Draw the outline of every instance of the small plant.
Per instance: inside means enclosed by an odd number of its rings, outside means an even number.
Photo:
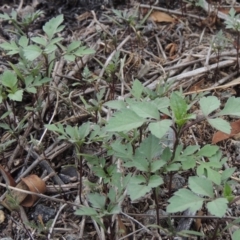
[[[143,196],[152,189],[155,191],[163,184],[163,176],[167,174],[170,178],[168,187],[170,199],[167,211],[172,213],[176,212],[183,211],[189,208],[193,211],[198,210],[205,202],[209,212],[214,215],[220,217],[224,216],[232,199],[232,193],[227,183],[227,179],[231,176],[235,168],[224,170],[223,174],[218,173],[227,159],[222,157],[218,147],[217,146],[207,145],[200,149],[198,146],[189,146],[185,148],[179,141],[182,135],[191,125],[203,120],[207,120],[211,126],[224,132],[230,132],[230,127],[229,123],[219,117],[225,115],[235,115],[239,116],[240,112],[236,110],[237,106],[240,102],[240,98],[229,98],[223,109],[217,112],[216,111],[220,106],[220,102],[217,98],[212,96],[200,98],[199,102],[200,108],[203,113],[202,117],[189,113],[190,107],[182,95],[177,92],[173,92],[169,98],[165,97],[158,97],[150,101],[147,97],[143,98],[144,87],[136,88],[140,83],[136,80],[133,85],[133,92],[138,91],[138,100],[130,99],[126,99],[126,101],[111,101],[104,104],[107,106],[117,110],[106,126],[106,130],[119,135],[120,139],[110,145],[111,146],[113,155],[122,159],[126,168],[136,168],[136,174],[131,177],[128,187],[128,192],[132,200],[138,199]],[[173,173],[185,170],[196,169],[196,176],[189,178],[189,189],[180,189],[171,198],[171,185]],[[120,144],[122,137],[130,134],[132,136],[137,136],[138,141],[143,138],[145,139],[137,148],[125,137],[125,144]],[[167,146],[163,147],[165,142],[164,139],[171,129],[173,129],[175,142],[173,142],[173,149]],[[223,189],[223,196],[215,196],[214,189]],[[161,119],[161,114],[165,114],[172,119]],[[208,158],[208,163],[201,160],[204,158]],[[135,134],[138,128],[140,133]]]
[[[97,132],[93,131],[89,136],[93,135],[88,142],[103,142],[102,147],[106,149],[108,157],[112,159],[110,166],[104,158],[84,155],[89,164],[92,165],[92,172],[102,180],[102,188],[97,190],[92,189],[87,195],[91,206],[85,206],[76,211],[76,215],[89,215],[105,229],[102,219],[121,212],[118,203],[124,197],[123,193],[125,190],[133,201],[145,196],[148,192],[153,192],[156,197],[161,189],[164,182],[164,176],[168,176],[169,181],[164,183],[168,185],[169,203],[166,209],[170,214],[187,210],[196,211],[205,206],[209,213],[217,217],[222,217],[226,214],[229,204],[233,199],[233,194],[228,180],[236,168],[229,168],[219,173],[227,159],[223,157],[219,147],[210,144],[200,147],[196,145],[184,146],[180,141],[181,136],[187,131],[190,126],[205,120],[213,127],[229,134],[231,130],[230,124],[220,116],[229,115],[240,116],[240,112],[237,107],[240,103],[240,98],[230,97],[222,110],[218,110],[221,102],[215,96],[200,97],[197,101],[202,112],[201,117],[190,112],[191,106],[180,92],[172,92],[170,97],[160,96],[151,92],[152,100],[148,95],[148,91],[137,79],[132,86],[132,94],[134,98],[128,98],[124,100],[114,100],[106,102],[104,106],[116,111],[109,120],[105,127],[97,127]],[[75,131],[69,126],[47,126],[48,129],[60,133],[62,139],[75,142],[77,132],[81,129],[89,129],[82,132],[86,133],[77,146],[87,143],[85,138],[89,133],[90,124],[85,124]],[[172,194],[172,178],[175,173],[190,170],[196,174],[188,179],[188,189],[182,188]],[[120,159],[127,173],[118,170],[117,163]],[[169,134],[174,134],[173,141],[170,145],[167,144]],[[158,212],[158,201],[157,196],[154,201]],[[170,235],[174,236],[182,233],[171,232]],[[215,196],[215,190],[223,193]],[[162,90],[155,90],[164,95]],[[165,91],[169,87],[162,86]],[[162,117],[167,115],[168,119]],[[111,140],[113,135],[115,140]],[[205,157],[209,161],[204,161]]]
[[[49,220],[45,225],[41,217],[41,215],[39,215],[38,220],[38,222],[36,223],[33,221],[27,222],[26,225],[37,231],[37,235],[43,237],[45,237],[47,233],[48,233],[53,221],[54,220]]]
[[[59,134],[59,139],[67,140],[67,141],[72,143],[75,147],[76,155],[77,156],[79,161],[78,161],[80,172],[80,190],[79,197],[81,204],[82,202],[82,190],[83,162],[83,157],[84,155],[82,151],[82,148],[84,144],[89,144],[92,142],[97,141],[101,141],[105,136],[104,132],[100,131],[100,129],[96,126],[91,127],[90,122],[86,122],[88,123],[83,124],[79,127],[75,126],[76,127],[73,127],[69,125],[64,126],[61,124],[53,125],[55,124],[48,125],[44,125],[47,129]]]
[[[118,69],[120,62],[119,60],[120,52],[116,52],[116,53],[113,58],[111,62],[110,62],[106,68],[107,80],[108,84],[109,82],[110,94],[110,100],[114,99],[115,87],[117,79],[118,79],[117,74]]]
[[[17,13],[16,11],[12,11],[10,14],[4,13],[5,14],[0,14],[0,18],[1,18],[4,20],[6,20],[12,23],[16,29],[17,30],[16,34],[22,35],[26,35],[28,31],[29,26],[44,12],[37,10],[39,11],[37,11],[33,13],[27,14],[23,16],[22,21],[19,21],[17,17]]]
[[[226,21],[225,19],[225,24],[227,29],[231,29],[237,32],[237,36],[235,42],[234,40],[233,45],[236,50],[237,54],[236,59],[237,57],[237,69],[239,73],[239,58],[240,40],[240,15],[238,14],[236,14],[236,12],[234,8],[231,8],[229,12],[229,16]]]
[[[217,57],[217,63],[219,63],[220,59],[220,55],[222,51],[226,48],[227,44],[229,41],[224,35],[221,29],[216,35],[213,40],[212,43],[212,48],[215,53]],[[215,70],[214,76],[214,80],[216,80],[217,76],[217,75],[219,71],[218,67],[216,67]]]
[[[62,49],[62,56],[68,61],[74,61],[77,57],[81,58],[85,55],[93,54],[94,50],[81,45],[83,44],[79,41],[75,41],[71,43],[66,47],[61,44],[61,41],[64,39],[61,37],[53,37],[64,29],[64,25],[60,25],[63,23],[63,14],[49,20],[43,27],[43,30],[46,35],[45,37],[41,36],[33,37],[30,38],[30,42],[26,36],[22,36],[17,43],[15,41],[7,42],[0,44],[0,48],[6,51],[8,55],[20,54],[20,69],[14,68],[16,72],[33,69],[30,72],[34,75],[38,74],[41,69],[42,71],[42,66],[45,66],[45,70],[44,77],[50,77],[54,63],[57,59],[58,49]],[[37,63],[38,68],[32,69],[32,64],[36,59],[41,60]]]
[[[56,61],[61,57],[68,61],[76,61],[86,55],[95,53],[95,51],[85,46],[79,41],[75,41],[66,46],[61,45],[64,38],[55,36],[64,30],[63,19],[63,14],[49,20],[42,28],[44,35],[28,37],[28,27],[35,19],[39,17],[42,12],[38,10],[36,13],[23,17],[20,22],[15,11],[10,14],[0,14],[1,19],[8,21],[14,25],[15,29],[14,33],[19,37],[8,42],[7,41],[0,44],[0,48],[10,57],[16,55],[18,58],[18,63],[15,64],[8,62],[12,70],[6,70],[0,77],[0,103],[2,103],[6,111],[1,117],[0,127],[9,133],[20,142],[19,134],[27,125],[29,116],[34,116],[35,127],[38,119],[40,127],[43,126],[45,112],[44,107],[45,97],[50,104],[49,84],[52,80],[52,74]],[[26,100],[24,99],[32,99],[26,104],[22,104],[20,109],[18,109],[18,104]]]

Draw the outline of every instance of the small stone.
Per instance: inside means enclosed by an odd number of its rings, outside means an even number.
[[[37,223],[39,219],[39,215],[42,219],[44,223],[48,222],[51,219],[53,219],[56,213],[55,209],[53,209],[49,207],[45,206],[42,204],[38,204],[35,209],[34,214],[33,212],[32,217]]]
[[[67,240],[78,240],[81,239],[77,236],[79,235],[73,234],[69,234],[64,238]]]

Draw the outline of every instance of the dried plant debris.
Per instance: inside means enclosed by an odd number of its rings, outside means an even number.
[[[30,0],[24,1],[2,1],[0,8],[0,209],[0,239],[106,239],[208,239],[240,239],[239,210],[239,189],[240,155],[239,130],[240,104],[239,77],[240,21],[238,1],[200,1],[82,0]]]

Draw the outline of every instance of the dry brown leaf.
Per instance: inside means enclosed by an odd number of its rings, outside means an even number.
[[[28,194],[26,193],[21,192],[14,190],[10,190],[5,199],[3,200],[2,205],[6,207],[9,211],[16,210],[19,208],[19,204],[26,198]],[[16,188],[18,188],[22,190],[28,190],[28,187],[23,182],[19,182],[16,186]]]
[[[149,19],[150,19],[156,22],[167,22],[174,23],[175,21],[176,20],[169,15],[169,14],[162,12],[158,11],[154,11],[154,13],[153,11],[149,17]]]
[[[0,211],[0,224],[4,222],[5,218],[4,212],[1,210]]]
[[[166,51],[169,51],[169,57],[173,57],[177,50],[177,44],[175,43],[172,43],[168,44],[165,48]]]
[[[202,220],[201,222],[202,219],[201,218],[197,218],[196,220],[195,218],[195,228],[198,232],[199,231],[202,225]],[[204,211],[200,210],[197,212],[197,216],[203,216],[203,212]]]
[[[224,140],[229,139],[229,138],[239,134],[240,132],[240,120],[237,120],[237,121],[230,123],[231,127],[231,133],[229,134],[227,134],[221,131],[219,131],[215,133],[214,134],[212,139],[212,143],[214,144]]]
[[[120,216],[118,214],[117,216],[119,229],[121,237],[125,237],[127,235],[127,231],[126,227],[123,223]],[[128,238],[124,238],[127,240],[128,240]]]
[[[37,195],[33,195],[15,190],[11,190],[7,197],[6,197],[2,203],[5,207],[11,211],[12,210],[16,209],[20,205],[24,206],[25,207],[31,207],[35,202],[38,198],[38,196]],[[21,180],[16,186],[16,188],[29,191],[36,193],[44,193],[46,190],[46,186],[44,181],[36,175],[29,175]]]
[[[27,176],[29,177],[22,178],[22,182],[24,182],[28,187],[29,191],[36,193],[45,193],[46,191],[46,185],[44,181],[36,175],[32,174],[32,175]],[[29,194],[21,203],[21,205],[27,207],[31,207],[38,198],[38,196],[36,195],[31,195]]]
[[[0,164],[0,172],[2,176],[3,177],[6,184],[10,186],[15,186],[16,184],[14,180],[10,174],[11,173],[8,173]]]

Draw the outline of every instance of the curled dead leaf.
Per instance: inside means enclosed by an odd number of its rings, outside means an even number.
[[[11,211],[11,210],[15,210],[19,208],[19,205],[26,207],[31,207],[35,202],[38,198],[38,196],[15,190],[11,190],[7,195],[2,204]],[[25,190],[30,191],[34,193],[44,193],[46,190],[46,186],[44,181],[36,175],[29,175],[21,180],[16,186],[16,188],[18,188],[22,190]]]
[[[46,186],[44,181],[36,175],[29,175],[28,177],[22,178],[22,182],[24,182],[27,186],[29,190],[30,191],[36,193],[42,193],[46,192]],[[38,196],[36,195],[27,195],[27,196],[21,203],[21,205],[27,207],[31,207],[38,198]]]
[[[175,19],[168,14],[163,12],[158,11],[154,11],[154,13],[153,11],[149,17],[149,19],[155,22],[163,22],[174,23],[175,21]]]
[[[173,57],[177,50],[177,44],[175,43],[169,43],[165,48],[166,51],[169,51],[169,56],[172,57]]]

